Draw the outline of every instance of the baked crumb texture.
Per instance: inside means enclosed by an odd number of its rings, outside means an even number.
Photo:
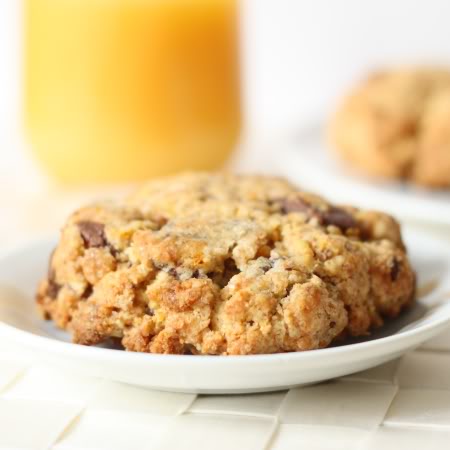
[[[374,74],[352,92],[344,101],[331,121],[329,133],[333,145],[344,159],[368,174],[378,176],[401,179],[408,179],[420,185],[438,188],[450,188],[450,70],[435,68],[406,68]]]
[[[300,351],[325,347],[341,336],[360,336],[383,324],[384,318],[397,316],[414,298],[415,277],[404,248],[397,222],[387,214],[334,206],[317,196],[301,192],[284,180],[270,177],[197,174],[181,175],[149,182],[120,205],[98,205],[82,208],[71,216],[62,230],[60,240],[50,259],[48,275],[39,285],[36,302],[42,315],[72,333],[74,342],[87,345],[97,344],[109,339],[119,340],[126,350],[155,353],[231,355]]]

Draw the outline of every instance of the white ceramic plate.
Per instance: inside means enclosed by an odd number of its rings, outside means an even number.
[[[424,222],[430,222],[446,225],[450,225],[450,191],[437,191],[422,189],[411,184],[382,179],[377,179],[365,177],[348,167],[331,152],[325,141],[323,127],[317,126],[302,129],[293,139],[281,145],[282,149],[277,154],[276,163],[280,172],[302,188],[320,194],[335,202],[345,203],[372,209],[379,209],[393,214],[400,218]]]
[[[316,382],[367,369],[397,357],[443,330],[450,321],[450,303],[445,303],[450,291],[450,247],[413,230],[406,230],[406,241],[409,245],[411,258],[419,276],[419,286],[434,286],[430,293],[423,296],[417,304],[400,318],[391,322],[371,336],[353,343],[331,348],[304,352],[268,355],[215,357],[211,356],[158,355],[126,352],[118,349],[99,347],[87,347],[70,343],[68,335],[55,329],[51,323],[39,319],[35,310],[33,294],[36,284],[45,271],[50,250],[54,247],[54,242],[42,241],[0,258],[0,335],[3,339],[29,348],[38,353],[39,357],[51,363],[97,376],[161,390],[203,393],[243,393],[284,389],[292,386]]]

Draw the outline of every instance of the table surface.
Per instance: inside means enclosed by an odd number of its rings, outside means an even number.
[[[0,449],[108,450],[181,449],[199,449],[212,447],[216,450],[241,449],[245,450],[282,449],[391,449],[406,448],[410,450],[447,448],[450,436],[450,330],[398,360],[370,370],[326,383],[270,394],[239,396],[211,396],[163,393],[61,371],[43,363],[34,354],[0,340]],[[90,198],[120,193],[127,188],[104,191],[64,191],[47,186],[29,190],[12,186],[3,190],[0,198],[2,214],[8,214],[8,221],[0,221],[0,247],[2,251],[57,229],[68,212]],[[427,227],[428,231],[449,241],[448,230]]]

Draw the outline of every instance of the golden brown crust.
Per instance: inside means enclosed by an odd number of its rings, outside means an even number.
[[[435,68],[407,68],[375,74],[359,86],[345,99],[330,123],[330,136],[333,145],[343,158],[370,175],[409,179],[418,184],[433,187],[450,187],[450,70]]]
[[[327,346],[344,333],[355,336],[367,334],[372,327],[382,325],[384,317],[394,317],[414,298],[414,275],[404,249],[398,224],[391,217],[381,213],[334,206],[319,197],[299,191],[287,182],[275,178],[205,174],[189,174],[150,182],[120,206],[106,205],[83,208],[72,215],[62,230],[60,241],[51,258],[49,275],[38,287],[37,302],[43,315],[54,320],[59,327],[70,330],[76,343],[91,345],[113,338],[121,340],[126,349],[139,352],[209,354],[250,354],[308,350]]]

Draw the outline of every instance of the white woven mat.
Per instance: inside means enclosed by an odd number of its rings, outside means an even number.
[[[326,383],[277,393],[240,396],[200,396],[158,392],[66,372],[43,365],[23,349],[11,348],[6,341],[0,344],[0,449],[104,450],[185,449],[211,448],[215,450],[243,449],[247,450],[280,449],[400,449],[447,448],[450,441],[450,330],[401,359],[367,371]]]

